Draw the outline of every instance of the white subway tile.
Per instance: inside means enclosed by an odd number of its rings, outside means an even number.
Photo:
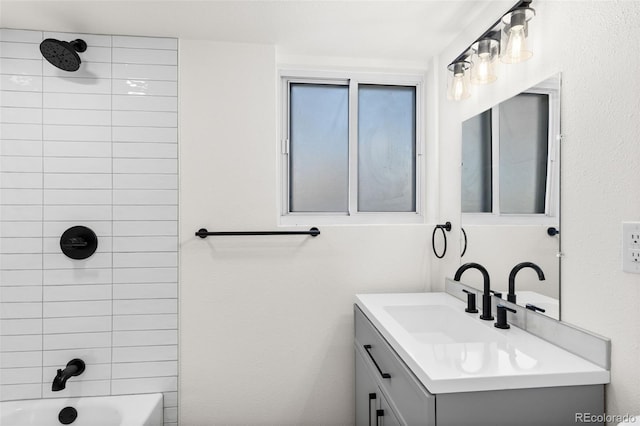
[[[161,298],[165,299],[178,297],[178,290],[177,283],[146,283],[142,284],[114,284],[113,289],[113,299],[146,299]]]
[[[39,45],[31,43],[14,42],[0,41],[0,57],[6,58],[29,59],[40,59],[42,58],[41,54],[39,50]]]
[[[177,112],[177,97],[173,96],[169,96],[119,95],[115,95],[112,97],[113,107],[114,110],[124,110],[129,111],[133,110],[138,111],[158,111]]]
[[[110,395],[110,380],[98,381],[77,381],[69,380],[64,390],[53,392],[51,389],[51,383],[46,383],[41,385],[43,398],[59,398],[89,396],[99,396]]]
[[[0,173],[0,188],[42,188],[42,177],[41,173],[34,172],[24,173],[19,173],[10,172],[6,173]]]
[[[101,158],[111,157],[111,153],[112,147],[110,142],[78,142],[44,141],[44,155],[48,157],[103,157]]]
[[[177,314],[157,314],[153,315],[113,315],[113,330],[142,330],[165,329],[178,329],[178,323]]]
[[[177,390],[177,377],[163,377],[161,378],[151,378],[129,379],[117,379],[112,381],[112,395],[127,394],[150,393],[156,392],[175,391]]]
[[[112,111],[113,125],[116,126],[132,126],[167,127],[177,127],[177,112],[158,112],[136,111]]]
[[[111,364],[89,364],[85,363],[85,370],[81,375],[71,378],[68,383],[72,381],[76,382],[102,380],[109,380],[111,377]],[[41,383],[51,383],[53,379],[57,374],[57,370],[61,366],[47,366],[42,369]]]
[[[12,91],[0,90],[0,106],[9,107],[41,108],[43,96],[41,92]],[[3,80],[0,80],[1,85]],[[6,89],[7,87],[1,86]]]
[[[0,364],[5,368],[36,367],[42,366],[42,351],[29,351],[25,352],[14,352],[0,353]]]
[[[85,188],[96,189],[106,189],[111,188],[112,175],[107,173],[103,174],[94,173],[88,174],[74,174],[58,173],[60,174],[44,173],[44,188],[51,189],[81,189]]]
[[[177,221],[156,221],[152,222],[136,221],[113,221],[113,235],[116,236],[126,237],[131,236],[177,236]]]
[[[44,302],[43,305],[44,318],[78,317],[89,316],[99,316],[110,315],[112,302],[110,301],[74,301],[70,302]]]
[[[93,332],[110,332],[112,324],[112,316],[96,316],[94,317],[84,317],[79,321],[76,317],[64,318],[47,318],[43,320],[43,330],[44,334],[72,333]]]
[[[168,143],[177,143],[177,128],[164,128],[142,127],[118,127],[114,126],[112,129],[113,137],[113,142],[145,142]]]
[[[88,94],[66,93],[44,93],[42,101],[43,102],[42,107],[47,108],[54,109],[58,108],[63,109],[82,109],[109,110],[111,107],[111,96],[108,94]]]
[[[0,322],[0,335],[42,335],[42,320],[38,318],[39,319],[5,319]]]
[[[112,191],[108,189],[48,189],[44,191],[44,203],[48,205],[65,205],[69,204],[80,205],[100,205],[111,204],[111,199]]]
[[[60,243],[60,237],[65,230],[72,226],[77,226],[83,223],[89,223],[87,222],[77,222],[67,227],[57,236],[43,238],[43,253],[54,254],[61,254]],[[108,253],[112,251],[112,237],[108,236],[99,236],[96,254],[104,253]],[[73,262],[77,262],[74,268],[79,269],[90,268],[89,263],[85,263],[82,261],[87,261],[91,259],[80,259]],[[62,224],[66,222],[58,222]],[[49,221],[44,223],[50,223]]]
[[[42,367],[27,367],[25,368],[4,368],[0,369],[0,382],[4,385],[35,383],[41,383],[42,375]]]
[[[177,96],[177,82],[153,80],[133,79],[112,79],[112,95],[137,95],[160,96]],[[34,89],[26,89],[30,91]]]
[[[178,418],[177,411],[177,407],[165,407],[164,410],[164,421],[165,425],[172,423],[176,423]]]
[[[44,343],[44,350],[58,350],[65,349],[88,348],[111,347],[111,332],[98,332],[96,333],[82,333],[60,334],[50,334],[44,335],[42,339]]]
[[[112,39],[113,47],[140,48],[176,50],[178,46],[176,38],[143,37],[135,36],[113,36]]]
[[[18,336],[0,336],[0,351],[4,352],[25,351],[29,351],[42,350],[42,335],[20,335]]]
[[[42,112],[40,109],[30,108],[2,107],[0,110],[0,123],[8,123],[31,124],[42,124]],[[153,114],[166,114],[164,113],[150,113]]]
[[[42,125],[34,124],[3,124],[0,128],[0,139],[23,140],[35,140],[37,141],[42,140],[43,129]],[[33,171],[28,169],[22,170],[13,170],[15,171],[24,172]],[[5,169],[3,166],[2,171],[13,171],[10,169]]]
[[[35,318],[41,318],[43,306],[41,302],[34,303],[0,303],[0,319],[12,319]]]
[[[66,365],[68,361],[75,358],[79,358],[84,360],[86,364],[106,364],[111,363],[111,348],[78,348],[80,349],[48,350],[43,352],[43,364],[45,367],[50,366],[58,368],[62,368]]]
[[[86,301],[107,300],[111,300],[112,296],[112,285],[60,285],[58,286],[44,286],[43,291],[43,300],[46,302],[69,301]]]
[[[5,401],[13,400],[36,399],[40,398],[42,390],[41,391],[42,385],[40,384],[20,384],[18,385],[0,385],[0,400]]]
[[[10,93],[7,91],[28,92],[42,92],[43,84],[43,78],[39,76],[21,75],[8,75],[2,74],[0,77],[0,86],[2,89],[2,93]],[[173,95],[173,93],[166,93],[169,95]],[[161,84],[165,82],[157,82]],[[170,85],[174,83],[166,83]]]
[[[44,220],[49,221],[61,221],[76,220],[80,221],[99,220],[111,220],[111,208],[108,206],[85,206],[80,205],[76,206],[44,206]]]
[[[90,257],[86,259],[82,259],[78,260],[70,258],[61,253],[43,254],[43,269],[54,269],[99,268],[108,268],[112,266],[112,257],[111,253],[100,253],[96,252]]]
[[[178,372],[177,365],[177,361],[158,361],[154,362],[113,363],[112,373],[114,379],[133,378],[158,377],[171,376],[177,376]],[[166,407],[167,402],[165,398],[164,404]]]
[[[149,189],[141,190],[125,190],[117,189],[113,191],[113,205],[178,205],[178,194],[177,190],[153,190]]]
[[[42,88],[44,92],[69,93],[102,94],[111,94],[111,79],[101,78],[82,78],[68,77],[64,79],[57,77],[48,77],[46,76],[42,78]]]
[[[43,272],[40,270],[0,270],[0,286],[42,286],[42,278]]]
[[[43,39],[43,33],[40,31],[26,30],[8,29],[4,28],[0,28],[0,41],[11,42],[34,43],[40,43]]]
[[[0,289],[0,300],[5,303],[12,302],[42,302],[42,290],[41,286],[9,286],[3,285]],[[41,274],[41,270],[37,272]]]
[[[155,253],[113,253],[113,263],[114,267],[125,268],[157,267],[177,267],[178,259],[177,252],[159,252]]]
[[[66,157],[45,157],[44,162],[44,171],[47,173],[91,173],[92,171],[96,173],[109,173],[111,170],[111,158],[88,158]]]
[[[0,169],[4,172],[41,172],[43,163],[42,158],[36,157],[18,157],[6,156],[1,158],[0,159]]]
[[[113,143],[113,158],[163,158],[167,159],[172,158],[177,158],[177,144],[171,143],[141,143],[127,142],[123,143]]]
[[[102,62],[87,62],[83,60],[80,65],[79,69],[71,75],[66,71],[60,69],[52,65],[47,61],[45,61],[42,72],[44,76],[60,78],[70,78],[103,79],[111,79],[111,64]]]
[[[159,220],[163,221],[170,220],[177,220],[177,206],[113,206],[113,220]]]
[[[0,154],[7,156],[42,156],[43,152],[43,144],[41,141],[23,140],[2,140],[0,143]]]
[[[151,173],[149,174],[158,173],[168,173],[170,174],[177,173],[177,161],[173,159],[113,159],[113,173],[135,173],[142,174]]]
[[[25,75],[42,76],[42,71],[43,63],[41,59],[20,59],[0,58],[0,70],[2,74],[17,75]]]
[[[114,189],[178,189],[178,174],[113,174],[113,185]]]
[[[111,62],[112,58],[111,51],[110,47],[95,47],[88,48],[85,52],[80,53],[81,59],[84,62]]]
[[[44,222],[41,234],[46,242],[49,237],[59,241],[60,237],[64,231],[73,226],[85,226],[93,230],[100,239],[99,240],[98,248],[100,249],[102,245],[102,239],[111,235],[111,221],[85,221],[81,222],[73,221],[61,221],[57,222]],[[48,248],[50,248],[48,242],[44,245]],[[49,252],[48,250],[44,252]]]
[[[7,254],[33,254],[42,252],[42,238],[0,238],[0,253]]]
[[[173,50],[141,49],[119,48],[113,47],[113,63],[141,64],[168,65],[177,65],[177,51]]]
[[[152,80],[158,80],[177,81],[177,66],[173,65],[148,65],[124,64],[114,63],[112,70],[114,79],[129,79]]]
[[[41,189],[1,189],[0,194],[3,205],[42,205],[42,197],[43,193]]]
[[[154,346],[132,347],[121,347],[113,348],[113,363],[126,362],[140,362],[163,361],[173,361],[177,360],[178,354],[177,345],[175,346]]]
[[[170,236],[153,236],[135,237],[115,237],[113,243],[113,252],[174,252],[174,255],[177,250],[177,238]]]
[[[177,407],[178,405],[178,392],[165,392],[163,395],[163,403],[164,407]]]
[[[0,222],[0,235],[7,238],[14,237],[42,237],[42,226],[39,224],[35,224],[32,222]]]
[[[38,206],[0,206],[0,216],[3,221],[41,221],[43,216],[43,211],[42,207]]]
[[[112,273],[111,269],[88,269],[82,270],[76,269],[74,270],[44,270],[44,285],[69,285],[92,284],[111,284]]]
[[[81,33],[50,32],[46,32],[42,33],[44,38],[51,38],[61,40],[71,41],[77,39],[82,39],[86,43],[88,47],[111,47],[111,35],[101,35]],[[80,53],[81,57],[84,53]]]
[[[75,125],[98,126],[111,126],[111,111],[105,110],[93,110],[71,109],[45,109],[41,111],[43,116],[42,120],[44,124],[63,125]]]
[[[30,269],[42,269],[42,254],[4,254],[2,261],[2,268],[5,269],[21,270]]]
[[[113,315],[129,315],[166,314],[177,313],[177,299],[140,299],[136,300],[113,300]]]
[[[171,345],[178,345],[177,330],[147,330],[143,331],[113,331],[113,347],[142,346]]]
[[[177,268],[114,268],[113,273],[113,283],[168,283],[177,282]]]
[[[74,125],[70,126],[62,125],[42,125],[42,134],[45,140],[58,141],[82,141],[105,142],[111,142],[111,127],[107,126],[86,126]]]

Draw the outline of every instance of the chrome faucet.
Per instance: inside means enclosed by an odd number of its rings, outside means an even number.
[[[530,268],[534,269],[537,273],[540,281],[545,280],[544,274],[541,268],[537,265],[531,262],[523,262],[516,265],[511,271],[509,275],[508,290],[507,300],[512,303],[516,303],[515,284],[515,278],[517,274],[521,269],[526,268]]]
[[[68,362],[64,370],[58,369],[55,377],[52,384],[52,391],[59,391],[65,389],[67,380],[71,377],[80,375],[84,372],[85,368],[85,363],[80,359],[74,359]]]
[[[460,281],[462,273],[469,269],[476,269],[482,273],[484,281],[484,290],[482,304],[482,313],[479,317],[483,320],[493,320],[494,318],[491,311],[491,302],[492,298],[490,286],[490,280],[489,275],[486,269],[482,265],[475,263],[471,262],[462,265],[458,269],[455,274],[454,279],[456,281]]]

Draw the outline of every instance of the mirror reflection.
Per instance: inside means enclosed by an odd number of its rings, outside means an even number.
[[[560,291],[560,237],[559,233],[560,213],[560,74],[557,74],[481,113],[470,118],[462,123],[461,207],[462,241],[461,263],[476,262],[483,265],[490,271],[492,289],[501,292],[503,298],[559,319],[560,315],[559,297]],[[480,280],[476,283],[465,280],[467,284],[480,287]]]

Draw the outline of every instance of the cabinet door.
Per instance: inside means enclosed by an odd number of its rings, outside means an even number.
[[[355,347],[355,359],[356,381],[355,385],[356,411],[356,426],[372,426],[376,425],[375,415],[378,404],[378,399],[380,395],[376,382],[371,376],[361,355]]]
[[[379,400],[380,408],[376,412],[376,426],[402,426],[402,425],[391,408],[384,396],[380,393]]]

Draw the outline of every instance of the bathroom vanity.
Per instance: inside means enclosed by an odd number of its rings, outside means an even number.
[[[506,330],[494,328],[494,321],[482,321],[475,313],[465,313],[465,303],[446,293],[420,293],[416,294],[373,294],[356,296],[355,308],[356,425],[426,425],[449,426],[480,425],[560,425],[575,424],[576,413],[604,414],[604,384],[609,382],[609,370],[514,326]]]

